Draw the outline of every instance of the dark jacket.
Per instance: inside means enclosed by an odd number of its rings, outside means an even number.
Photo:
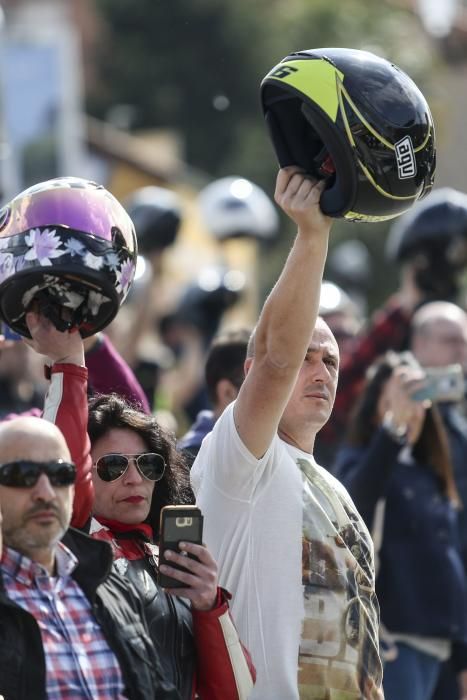
[[[415,463],[408,464],[400,461],[400,447],[382,427],[376,432],[367,448],[344,447],[338,452],[333,472],[347,488],[368,527],[372,530],[376,503],[381,499],[386,500],[383,534],[379,557],[380,563],[376,583],[376,588],[381,610],[381,619],[390,632],[437,637],[463,643],[467,642],[467,581],[461,558],[458,530],[457,512],[442,493],[435,474],[428,467]]]
[[[191,464],[198,453],[202,442],[205,436],[212,431],[215,422],[214,413],[210,410],[203,410],[198,413],[195,421],[184,436],[178,441],[177,446],[178,450],[183,450],[184,454],[188,457]]]
[[[439,403],[438,407],[448,434],[449,444],[456,486],[462,502],[462,508],[459,513],[459,523],[461,547],[461,551],[465,569],[467,570],[467,459],[467,420],[463,415],[458,404],[450,403]]]
[[[162,680],[158,658],[149,637],[141,601],[132,587],[122,578],[111,570],[113,557],[110,546],[104,542],[97,541],[78,531],[69,529],[62,542],[77,556],[79,563],[72,575],[90,601],[94,615],[119,663],[127,697],[131,700],[179,700],[179,693]],[[45,660],[40,630],[33,616],[6,597],[3,581],[0,582],[0,694],[7,700],[47,700]]]
[[[167,593],[157,582],[157,572],[158,548],[149,541],[144,531],[136,529],[124,532],[113,531],[93,520],[93,537],[110,542],[114,550],[114,568],[121,575],[128,579],[138,592],[144,604],[147,623],[161,666],[163,677],[172,685],[176,686],[182,700],[192,700],[199,697],[203,700],[238,700],[245,697],[245,688],[254,682],[255,673],[249,654],[242,646],[230,616],[228,605],[229,593],[219,588],[216,603],[212,610],[202,611],[192,608],[189,601]]]
[[[189,602],[175,596],[169,596],[158,586],[148,563],[148,558],[129,561],[125,576],[131,581],[143,600],[150,636],[158,652],[158,656],[162,665],[164,677],[172,682],[179,690],[181,697],[185,700],[190,700],[192,696],[193,679],[196,674],[196,650],[193,635],[192,609]]]

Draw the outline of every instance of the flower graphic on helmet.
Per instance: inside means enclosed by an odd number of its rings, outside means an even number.
[[[127,292],[132,280],[134,272],[134,265],[131,260],[127,260],[122,263],[120,270],[116,269],[117,285],[117,290],[125,294]]]
[[[31,230],[25,237],[25,242],[30,248],[24,256],[24,260],[37,260],[41,266],[52,266],[51,259],[59,257],[65,254],[65,250],[60,250],[61,240],[56,234],[56,230],[49,230],[48,228],[41,230],[37,228]]]
[[[64,242],[66,252],[72,257],[78,256],[83,257],[85,251],[85,247],[81,242],[74,238],[70,238]]]
[[[103,267],[104,263],[104,258],[102,257],[93,255],[91,252],[87,252],[84,256],[83,260],[85,265],[90,268],[95,270],[99,270]]]
[[[98,313],[102,304],[110,303],[110,299],[106,296],[98,292],[91,290],[89,293],[87,303],[87,307],[92,316],[97,316]]]
[[[0,253],[0,282],[7,278],[14,273],[15,269],[15,261],[14,256],[10,253]]]
[[[120,264],[120,259],[117,253],[111,252],[107,254],[106,253],[105,260],[110,270],[114,271],[115,273],[117,269]]]

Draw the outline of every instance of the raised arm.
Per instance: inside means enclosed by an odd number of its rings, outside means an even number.
[[[265,453],[275,433],[302,364],[304,360],[318,313],[320,289],[327,251],[331,220],[322,214],[318,203],[325,184],[311,179],[295,166],[280,169],[276,183],[275,200],[297,225],[298,231],[290,253],[280,276],[264,305],[255,333],[255,347],[254,358],[247,360],[247,375],[235,404],[235,420],[238,432],[244,444],[252,454],[259,458]]]
[[[26,321],[33,340],[25,341],[36,352],[49,358],[52,363],[49,370],[50,385],[45,400],[43,417],[59,427],[65,438],[73,460],[77,468],[77,475],[71,525],[75,527],[83,527],[89,519],[93,500],[93,492],[91,474],[90,442],[87,433],[88,406],[87,401],[87,370],[84,364],[84,354],[83,341],[78,332],[59,332],[51,322],[39,313],[29,312],[26,316]]]

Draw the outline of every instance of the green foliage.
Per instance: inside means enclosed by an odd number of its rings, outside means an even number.
[[[135,109],[134,127],[168,127],[179,129],[186,142],[186,157],[190,163],[213,173],[220,172],[229,154],[235,150],[235,130],[237,119],[252,112],[251,105],[258,107],[256,82],[250,79],[251,65],[255,63],[244,40],[244,28],[239,22],[232,22],[229,4],[219,0],[172,0],[168,2],[161,0],[101,0],[97,3],[107,20],[110,34],[102,49],[99,62],[101,79],[99,94],[91,95],[90,106],[98,116],[104,116],[112,102],[133,105]],[[215,108],[216,97],[222,103],[222,97],[227,98],[229,106],[224,110]]]
[[[104,117],[115,103],[133,107],[133,128],[168,127],[179,129],[185,139],[187,161],[217,176],[239,172],[267,184],[276,167],[262,119],[259,98],[259,83],[269,69],[291,51],[322,46],[347,46],[372,49],[396,59],[401,30],[408,19],[382,3],[369,3],[365,0],[252,0],[238,0],[234,3],[214,0],[95,0],[109,30],[101,43],[97,65],[98,85],[88,96],[88,106],[93,115]]]
[[[395,9],[384,1],[352,0],[240,0],[230,3],[225,0],[95,0],[108,31],[101,44],[97,65],[98,84],[88,95],[88,110],[103,119],[113,105],[123,104],[132,107],[133,128],[168,127],[178,130],[186,143],[186,161],[216,177],[238,174],[248,177],[272,193],[277,166],[261,114],[259,87],[262,78],[275,64],[292,51],[327,46],[343,46],[368,49],[390,58],[418,80],[423,70],[423,51],[412,52],[416,22],[410,13]],[[383,259],[382,246],[387,226],[355,226],[338,221],[333,232],[332,244],[345,237],[362,237],[372,250],[378,268]],[[291,238],[285,234],[275,249],[263,258],[263,288],[269,290],[278,260],[282,261]],[[396,286],[396,280],[380,274],[375,276],[375,303]],[[284,233],[291,230],[290,222],[284,218]]]

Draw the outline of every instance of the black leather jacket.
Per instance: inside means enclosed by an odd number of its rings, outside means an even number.
[[[213,609],[206,611],[192,609],[189,602],[174,595],[167,594],[157,583],[157,572],[158,548],[148,540],[147,535],[138,529],[120,532],[93,521],[92,531],[94,537],[110,542],[114,550],[114,568],[119,574],[128,578],[137,590],[145,605],[145,615],[153,643],[157,651],[163,675],[167,682],[176,686],[182,700],[193,700],[196,696],[206,700],[238,700],[245,695],[245,689],[239,690],[239,686],[254,680],[254,672],[249,655],[240,643],[228,609],[229,593],[218,588],[217,602]],[[233,648],[238,644],[241,649],[241,656]]]
[[[150,640],[140,598],[129,584],[111,569],[113,552],[107,543],[95,540],[80,532],[69,529],[62,542],[79,558],[79,563],[72,576],[78,583],[92,604],[93,612],[101,627],[108,643],[119,661],[127,697],[131,700],[181,700],[178,692],[162,678],[162,672],[157,654]],[[8,598],[0,578],[0,694],[7,700],[47,700],[45,659],[40,630],[33,616]]]
[[[196,652],[193,634],[193,622],[190,604],[175,596],[169,596],[157,585],[154,571],[147,557],[141,559],[128,561],[128,566],[125,576],[133,583],[145,605],[145,614],[151,638],[158,652],[164,678],[176,686],[183,700],[190,700],[193,696],[193,684],[196,668]]]

